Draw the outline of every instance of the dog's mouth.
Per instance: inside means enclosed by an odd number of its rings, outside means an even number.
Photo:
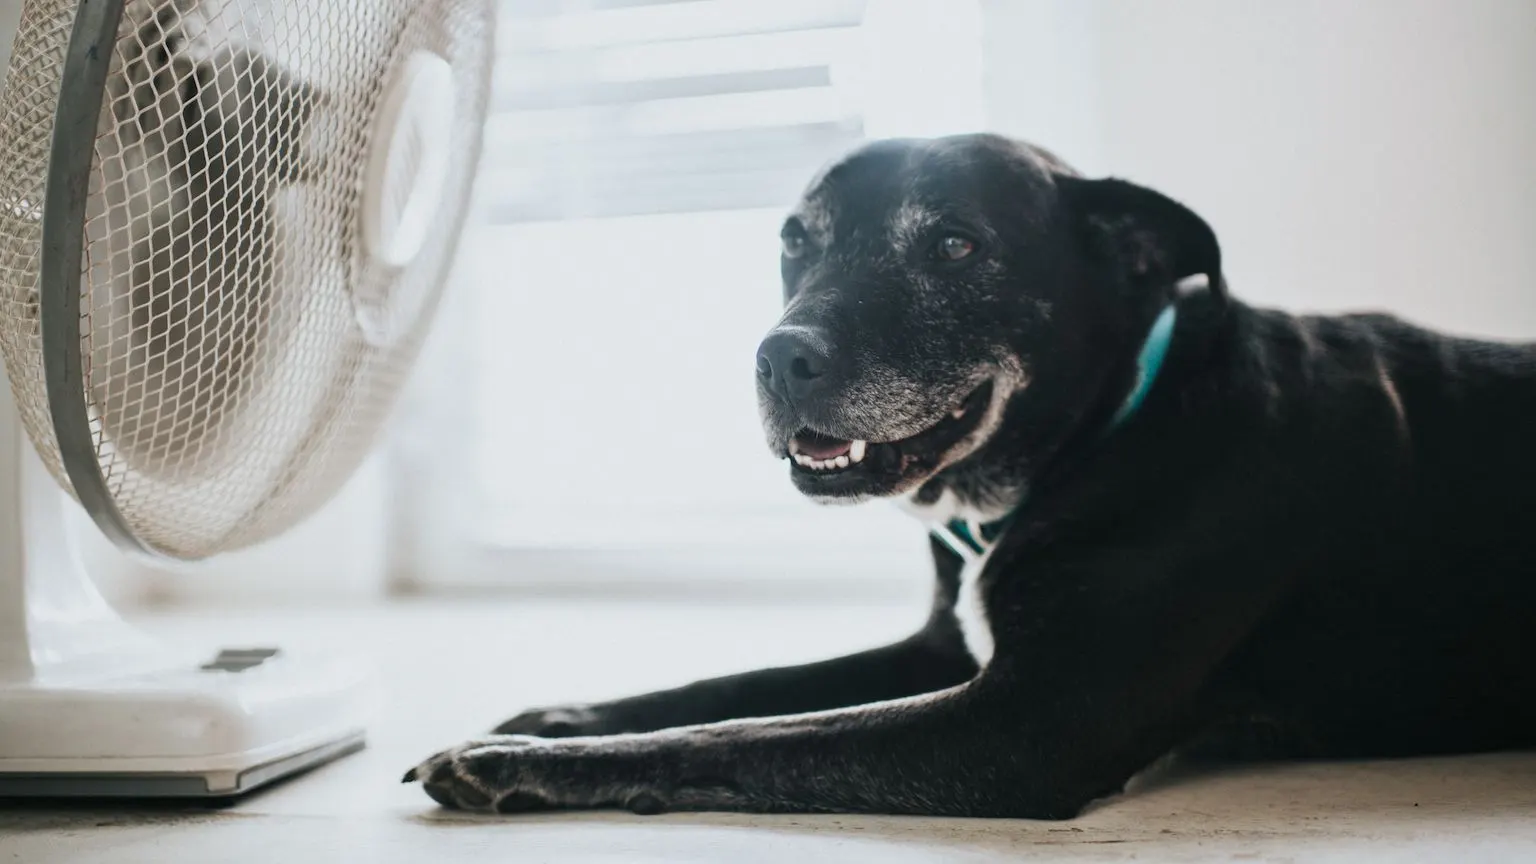
[[[898,491],[903,482],[933,473],[950,450],[978,428],[992,399],[994,384],[989,380],[975,389],[935,424],[912,436],[886,441],[835,438],[810,428],[803,428],[789,440],[788,450],[794,480],[808,495],[841,496],[863,494],[887,494]]]

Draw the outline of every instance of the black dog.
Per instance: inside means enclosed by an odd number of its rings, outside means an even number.
[[[823,172],[783,227],[785,315],[759,349],[758,383],[767,438],[802,492],[824,501],[895,497],[930,523],[939,587],[928,626],[900,644],[804,667],[768,670],[597,705],[524,712],[487,737],[438,754],[410,773],[441,804],[474,809],[619,806],[637,810],[838,811],[1069,818],[1167,753],[1240,758],[1401,756],[1536,745],[1536,349],[1449,338],[1382,316],[1297,317],[1229,300],[1214,232],[1196,214],[1160,194],[1117,180],[1084,180],[1044,150],[992,136],[872,144]]]

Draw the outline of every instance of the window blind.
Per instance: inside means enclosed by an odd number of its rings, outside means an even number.
[[[786,205],[819,165],[860,140],[864,130],[857,108],[834,84],[841,68],[856,51],[865,0],[506,0],[501,9],[494,102],[482,172],[488,219],[498,224],[664,213],[746,209]]]

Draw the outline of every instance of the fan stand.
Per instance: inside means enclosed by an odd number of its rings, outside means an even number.
[[[361,748],[375,693],[368,668],[346,659],[292,655],[272,649],[242,647],[194,656],[160,645],[124,622],[95,588],[68,536],[62,495],[26,438],[9,386],[0,381],[0,797],[232,797]]]

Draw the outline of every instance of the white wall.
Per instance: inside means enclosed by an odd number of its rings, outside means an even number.
[[[983,48],[988,129],[1028,140],[1054,150],[1080,170],[1095,175],[1107,171],[1099,59],[1098,6],[1096,0],[984,0]]]
[[[1446,330],[1536,340],[1536,3],[1529,0],[1167,0],[991,0],[988,6],[989,82],[993,128],[1055,147],[1087,171],[1113,173],[1160,189],[1188,203],[1212,223],[1222,241],[1234,291],[1249,301],[1298,309],[1386,308]]]

